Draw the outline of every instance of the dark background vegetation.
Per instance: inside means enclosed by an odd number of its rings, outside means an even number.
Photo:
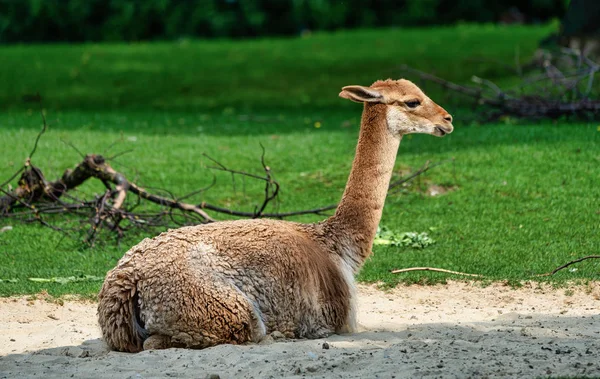
[[[112,41],[165,40],[187,37],[248,37],[281,35],[294,36],[308,31],[395,26],[405,27],[453,24],[459,22],[541,23],[554,18],[563,18],[568,4],[567,0],[384,0],[205,0],[198,1],[178,0],[0,0],[0,42]]]

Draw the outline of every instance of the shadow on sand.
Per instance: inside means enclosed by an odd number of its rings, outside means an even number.
[[[42,377],[47,378],[96,378],[103,377],[126,378],[162,378],[166,377],[195,378],[215,377],[226,378],[334,377],[347,378],[501,377],[552,377],[561,376],[600,377],[600,315],[575,317],[508,313],[488,322],[466,323],[440,323],[401,325],[395,330],[368,331],[345,335],[334,335],[321,340],[265,341],[260,344],[240,346],[224,345],[202,350],[173,349],[157,351],[146,351],[136,354],[110,352],[100,339],[89,340],[78,346],[66,346],[0,357],[0,378]]]

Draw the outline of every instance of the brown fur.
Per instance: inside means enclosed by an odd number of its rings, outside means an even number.
[[[270,220],[245,220],[222,222],[171,230],[151,239],[146,239],[128,251],[113,270],[109,272],[99,295],[99,321],[105,341],[112,349],[131,352],[147,349],[175,347],[202,348],[222,343],[236,344],[260,340],[268,333],[279,331],[288,337],[317,338],[336,332],[351,331],[355,328],[353,303],[354,289],[352,273],[358,270],[370,253],[375,232],[380,219],[386,194],[402,132],[397,126],[396,115],[421,132],[439,133],[432,125],[440,126],[438,118],[448,119],[449,115],[408,81],[385,81],[366,87],[355,86],[345,87],[340,96],[365,103],[356,155],[346,189],[335,215],[322,223],[307,224]],[[402,110],[396,103],[406,96],[419,97],[428,110]],[[448,133],[452,125],[447,121],[443,126]]]

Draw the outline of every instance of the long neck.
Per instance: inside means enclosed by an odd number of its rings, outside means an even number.
[[[365,103],[356,153],[348,181],[343,196],[334,216],[327,220],[326,224],[331,228],[330,232],[341,245],[340,252],[342,256],[354,269],[358,269],[364,262],[371,252],[373,241],[383,212],[383,208],[401,138],[392,135],[388,130],[386,118],[386,106],[382,104],[373,104]]]

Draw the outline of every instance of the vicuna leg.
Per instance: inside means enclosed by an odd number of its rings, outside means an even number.
[[[173,347],[202,348],[224,343],[239,344],[252,341],[257,342],[267,333],[258,309],[247,296],[232,283],[210,275],[199,281],[185,281],[186,285],[183,292],[181,286],[170,288],[170,295],[168,299],[154,293],[152,297],[146,298],[144,289],[147,283],[140,282],[140,290],[142,302],[142,319],[146,321],[145,327],[150,335],[143,344],[144,349],[157,349]],[[152,288],[165,288],[166,283],[159,287],[153,282]]]

